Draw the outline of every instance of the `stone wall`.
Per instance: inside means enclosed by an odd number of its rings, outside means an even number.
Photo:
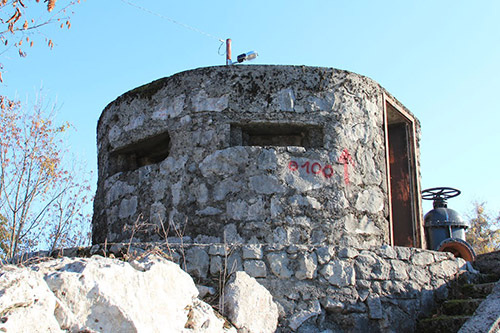
[[[154,241],[178,234],[187,235],[201,243],[223,243],[225,235],[232,235],[228,242],[293,244],[340,244],[344,246],[379,245],[390,243],[388,199],[384,129],[384,89],[373,81],[360,75],[336,69],[289,66],[224,66],[192,70],[159,80],[126,93],[106,107],[98,123],[98,187],[94,203],[93,243],[128,241]]]
[[[232,272],[243,271],[255,278],[270,291],[280,310],[279,332],[299,331],[310,332],[326,330],[352,332],[369,331],[414,332],[418,318],[429,313],[437,301],[447,297],[449,282],[467,270],[466,262],[448,253],[411,248],[386,246],[366,248],[351,247],[245,244],[213,244],[207,245],[170,243],[168,247],[161,245],[165,251],[191,275],[198,284],[212,287],[217,291]],[[127,245],[111,245],[111,252],[125,251]],[[98,252],[100,247],[96,245],[92,252]],[[148,244],[150,250],[158,244]]]

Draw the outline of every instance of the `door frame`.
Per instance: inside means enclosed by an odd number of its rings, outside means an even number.
[[[418,150],[416,126],[416,122],[414,117],[402,107],[391,97],[384,93],[383,96],[383,110],[386,168],[387,189],[388,197],[388,208],[389,212],[388,216],[390,240],[390,245],[394,246],[394,227],[392,207],[391,175],[389,155],[389,130],[388,132],[389,120],[388,115],[389,109],[388,105],[397,112],[399,116],[407,123],[407,142],[409,165],[410,194],[413,236],[413,242],[415,247],[426,248],[423,222],[420,176],[420,172],[418,158]]]

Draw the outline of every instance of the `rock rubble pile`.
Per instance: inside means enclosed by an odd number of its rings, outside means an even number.
[[[128,262],[97,256],[89,258],[66,258],[54,259],[25,267],[5,266],[0,270],[0,331],[15,332],[197,332],[236,332],[236,328],[215,312],[212,307],[198,298],[198,291],[192,278],[177,265],[159,256],[147,255],[141,259]],[[232,283],[228,284],[226,307],[236,318],[235,327],[251,327],[250,332],[275,332],[277,321],[277,310],[269,293],[252,278],[243,273],[243,277],[237,277],[234,288]],[[241,299],[240,294],[231,290],[242,290],[242,296],[250,294],[245,288],[252,288],[252,299],[263,300],[259,305],[262,311],[268,311],[268,318],[258,314]],[[247,282],[242,287],[237,281],[242,278]]]

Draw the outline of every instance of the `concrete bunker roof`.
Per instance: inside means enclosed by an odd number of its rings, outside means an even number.
[[[195,83],[184,78],[192,78],[197,76],[201,79],[215,75],[221,75],[227,79],[234,79],[241,75],[250,74],[271,76],[281,74],[285,74],[290,77],[290,83],[295,85],[300,84],[301,80],[296,80],[296,74],[300,77],[306,77],[313,74],[320,74],[325,76],[335,74],[343,74],[346,79],[353,76],[367,80],[380,89],[412,117],[416,122],[418,127],[420,127],[418,119],[401,103],[383,87],[371,78],[350,71],[327,67],[308,66],[300,65],[251,65],[229,66],[221,65],[223,66],[214,66],[197,68],[176,73],[170,76],[161,78],[135,88],[121,95],[107,105],[104,109],[99,118],[97,128],[101,125],[101,121],[105,113],[114,105],[118,105],[126,101],[136,98],[151,100],[153,96],[169,84],[173,83],[177,81],[181,84],[191,84],[196,87]]]

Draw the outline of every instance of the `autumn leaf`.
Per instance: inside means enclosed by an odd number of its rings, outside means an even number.
[[[27,108],[0,95],[0,174],[0,186],[4,205],[0,205],[0,259],[11,258],[20,252],[31,251],[40,243],[41,236],[50,249],[72,245],[74,237],[76,242],[80,231],[78,224],[84,223],[88,225],[87,218],[80,215],[81,211],[88,200],[88,182],[77,184],[74,172],[69,173],[63,161],[62,137],[59,136],[60,128],[67,125],[55,126],[53,122],[54,113],[48,113],[39,107],[44,103],[35,103],[33,109]],[[3,225],[9,227],[1,229]]]
[[[56,13],[49,14],[46,12],[53,12],[56,8],[57,0],[46,0],[42,1],[38,0],[0,0],[0,24],[3,28],[0,32],[0,42],[6,46],[14,44],[12,51],[17,52],[22,57],[27,56],[23,50],[19,51],[19,47],[22,43],[17,41],[23,39],[33,47],[34,43],[26,38],[26,30],[35,30],[38,32],[42,32],[44,26],[59,21],[61,28],[67,27],[68,29],[72,26],[68,17],[74,13],[68,13],[67,8],[73,6],[80,2],[76,0],[71,0],[63,4],[63,8],[57,8]],[[39,15],[38,9],[45,9],[40,6],[47,6],[45,14],[35,19],[34,15]],[[49,41],[47,37],[46,41],[48,42],[51,49],[55,46],[53,42]]]
[[[47,10],[50,12],[54,9],[56,1],[57,0],[48,0]]]

